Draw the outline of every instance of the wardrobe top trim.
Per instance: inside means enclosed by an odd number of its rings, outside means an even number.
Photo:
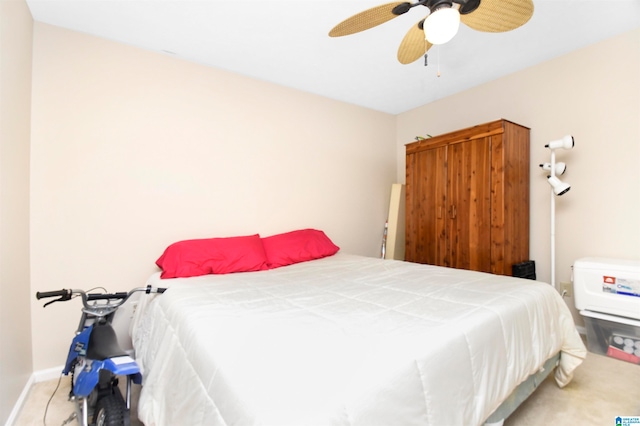
[[[529,130],[529,128],[505,119],[502,119],[491,122],[482,124],[433,137],[415,142],[405,144],[406,148],[406,155],[439,146],[443,146],[455,142],[464,142],[470,140],[491,136],[504,133],[505,129],[505,125],[513,125],[525,128]]]

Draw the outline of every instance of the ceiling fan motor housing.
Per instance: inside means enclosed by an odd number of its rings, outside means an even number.
[[[433,13],[437,10],[445,7],[447,8],[451,8],[454,1],[450,0],[429,0],[431,1],[427,1],[424,5],[429,8],[430,12]]]
[[[443,7],[451,8],[454,2],[455,3],[460,5],[459,12],[462,15],[470,13],[477,9],[479,7],[481,0],[420,0],[416,3],[412,4],[408,2],[399,4],[392,9],[392,13],[399,16],[407,12],[413,7],[421,5],[427,7],[431,13]]]
[[[423,4],[429,8],[431,13],[443,7],[452,7],[452,4],[455,3],[460,5],[459,12],[462,15],[470,13],[474,11],[479,7],[481,0],[428,0]]]

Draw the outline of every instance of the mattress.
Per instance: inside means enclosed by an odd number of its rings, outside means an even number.
[[[560,352],[560,362],[554,374],[560,388],[571,382],[573,372],[587,354],[565,302],[549,284],[525,279],[390,260],[383,260],[339,253],[330,257],[265,271],[161,280],[158,273],[149,278],[149,285],[170,287],[164,294],[140,301],[133,323],[132,340],[144,378],[139,403],[139,417],[147,426],[184,424],[195,425],[481,425],[521,382],[540,369],[546,360]]]

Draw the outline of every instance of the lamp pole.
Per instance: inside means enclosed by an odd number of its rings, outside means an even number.
[[[572,149],[574,145],[574,140],[572,135],[567,135],[560,139],[550,142],[545,147],[550,149],[551,159],[550,163],[540,164],[541,167],[546,170],[548,166],[550,174],[547,178],[551,186],[550,195],[550,226],[551,258],[551,272],[550,283],[553,288],[557,290],[556,286],[555,267],[555,195],[560,196],[569,191],[570,185],[561,181],[557,178],[555,150],[560,148],[565,149]],[[561,168],[558,174],[562,175],[566,169],[565,163],[559,163]]]
[[[552,186],[550,189],[550,225],[551,257],[551,286],[557,290],[555,282],[555,198],[554,189]],[[551,151],[550,174],[553,177],[555,177],[555,151],[553,148]]]

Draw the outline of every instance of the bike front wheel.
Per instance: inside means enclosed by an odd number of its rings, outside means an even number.
[[[127,412],[123,399],[118,398],[114,395],[106,395],[98,400],[95,410],[94,419],[94,426],[123,426],[125,413]]]

